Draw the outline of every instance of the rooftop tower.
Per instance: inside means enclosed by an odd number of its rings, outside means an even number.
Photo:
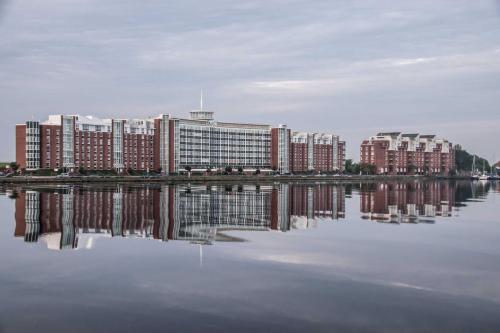
[[[213,120],[213,116],[214,112],[203,110],[203,92],[201,89],[200,96],[200,109],[198,110],[194,110],[190,112],[190,118],[193,120],[200,120],[209,121]]]

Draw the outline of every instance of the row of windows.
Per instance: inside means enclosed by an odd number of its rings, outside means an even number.
[[[234,135],[265,135],[270,136],[270,132],[267,130],[260,130],[242,129],[238,129],[206,128],[195,128],[187,126],[182,125],[178,127],[180,128],[181,132],[200,133],[209,133],[213,134]]]
[[[182,151],[180,152],[195,153],[199,152],[198,153],[202,152],[206,153],[217,154],[238,153],[244,155],[242,154],[259,153],[268,153],[270,149],[253,149],[243,150],[235,148],[223,149],[213,149],[207,150],[209,149],[191,148],[182,148],[178,150]]]
[[[265,140],[270,141],[271,137],[268,135],[249,134],[223,135],[225,134],[217,135],[213,135],[215,134],[209,135],[194,135],[191,133],[182,133],[181,131],[180,136],[182,138],[190,138],[201,139],[210,140],[208,139],[215,140],[239,140],[237,141],[246,140]]]

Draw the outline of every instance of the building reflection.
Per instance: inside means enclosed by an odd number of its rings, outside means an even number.
[[[432,182],[385,182],[362,184],[360,187],[360,209],[363,219],[392,223],[434,223],[435,217],[439,216],[444,217],[450,217],[456,204],[456,192],[464,193],[464,187],[451,182],[445,182],[436,181]],[[467,198],[461,198],[465,201]]]
[[[345,188],[339,185],[303,185],[277,184],[272,185],[208,186],[180,186],[174,185],[139,187],[121,185],[111,188],[93,189],[71,186],[42,189],[25,189],[17,192],[15,217],[16,221],[15,236],[24,238],[26,242],[44,241],[49,249],[59,249],[92,248],[95,239],[99,237],[134,237],[156,239],[164,241],[173,240],[183,240],[203,244],[209,244],[215,241],[244,241],[244,239],[229,235],[227,231],[285,231],[315,227],[319,221],[343,218],[345,214]]]

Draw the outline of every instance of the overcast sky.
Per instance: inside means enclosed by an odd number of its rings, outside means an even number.
[[[500,160],[500,2],[491,0],[370,1],[216,0],[207,1],[129,0],[0,0],[0,131],[1,135],[0,160],[15,159],[14,125],[32,119],[43,120],[50,114],[78,114],[102,117],[144,117],[165,113],[181,117],[198,106],[200,88],[204,90],[206,108],[216,112],[216,118],[225,121],[238,121],[277,124],[285,123],[294,130],[338,132],[347,142],[348,157],[358,160],[360,140],[381,131],[396,130],[436,134],[490,159]]]

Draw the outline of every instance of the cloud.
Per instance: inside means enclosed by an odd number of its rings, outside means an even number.
[[[0,109],[8,111],[0,128],[3,133],[12,133],[14,124],[36,115],[41,119],[52,113],[78,112],[100,116],[141,116],[166,111],[182,117],[195,105],[199,89],[204,87],[208,104],[221,120],[287,123],[292,127],[338,131],[351,143],[348,155],[357,159],[356,143],[383,119],[385,127],[400,125],[405,118],[417,124],[415,112],[437,112],[436,124],[444,124],[450,116],[465,123],[471,118],[464,108],[472,108],[487,118],[498,119],[494,105],[498,104],[500,60],[498,49],[500,30],[494,4],[486,2],[452,1],[424,1],[414,2],[316,1],[313,5],[306,1],[240,1],[219,0],[201,4],[197,1],[169,2],[155,0],[144,3],[132,1],[49,0],[45,1],[6,2],[0,27]],[[0,149],[0,159],[13,159],[13,138],[11,134]],[[476,145],[483,137],[467,136],[473,145],[491,155],[495,148],[492,144]],[[311,115],[306,123],[300,118],[305,112]]]
[[[428,83],[431,84],[438,81],[470,73],[477,74],[483,72],[487,73],[496,72],[500,74],[500,49],[493,49],[467,54],[458,54],[428,58],[421,58],[397,59],[391,58],[354,62],[347,62],[334,65],[325,70],[303,73],[310,75],[312,79],[302,80],[284,79],[250,82],[246,88],[248,92],[269,94],[282,93],[292,93],[296,96],[317,95],[327,95],[342,94],[348,91],[352,92],[356,91],[361,93],[369,89],[376,90],[387,89],[404,85],[408,86]]]
[[[435,59],[433,58],[415,58],[413,59],[403,59],[395,62],[394,65],[397,66],[403,66],[419,64],[424,63],[431,62]]]

